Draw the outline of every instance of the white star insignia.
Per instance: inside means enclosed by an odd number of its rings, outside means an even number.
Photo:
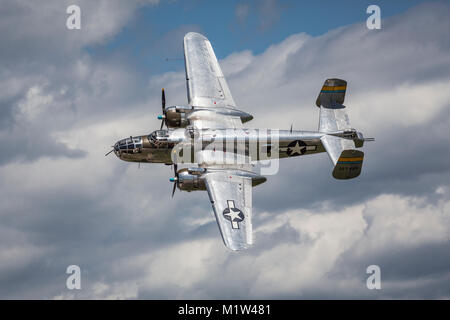
[[[239,214],[240,214],[240,211],[236,209],[232,208],[229,209],[231,210],[227,213],[223,215],[225,215],[231,218],[230,219],[231,221],[235,221],[233,220],[238,219],[238,221],[242,221],[242,220]]]
[[[293,147],[289,147],[289,149],[291,152],[291,156],[295,154],[301,154],[303,149],[305,148],[304,146],[300,146],[298,140],[295,145]]]

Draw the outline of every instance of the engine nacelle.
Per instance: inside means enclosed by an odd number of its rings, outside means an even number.
[[[178,176],[177,181],[178,187],[180,190],[189,191],[206,190],[205,180],[203,174],[208,170],[203,168],[185,168],[180,170],[179,169],[177,176]],[[267,180],[265,177],[250,172],[243,173],[238,173],[238,175],[252,179],[252,185],[253,187],[263,183]]]
[[[192,108],[188,106],[171,106],[166,108],[165,119],[166,125],[169,127],[173,128],[186,127],[189,123],[187,119],[187,113],[193,110],[192,109]]]
[[[194,172],[190,173],[190,169],[185,168],[178,171],[178,186],[180,190],[189,191],[206,190],[205,182],[203,178],[200,176],[199,172]]]

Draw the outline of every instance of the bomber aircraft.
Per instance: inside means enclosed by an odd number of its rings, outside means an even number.
[[[210,42],[206,37],[198,33],[190,32],[184,36],[184,56],[187,90],[188,105],[180,106],[166,106],[164,89],[162,89],[162,114],[157,118],[162,120],[161,128],[147,135],[126,138],[117,142],[109,153],[114,152],[121,160],[133,162],[158,163],[174,166],[174,177],[169,180],[174,183],[172,197],[176,189],[188,191],[207,190],[219,229],[226,247],[234,251],[249,248],[254,242],[252,231],[252,187],[265,182],[267,178],[253,170],[255,164],[262,161],[327,152],[333,165],[332,176],[337,179],[349,179],[357,177],[361,171],[364,153],[355,149],[362,147],[365,141],[374,141],[351,127],[343,104],[347,85],[345,80],[333,78],[325,81],[316,101],[316,105],[320,110],[318,132],[290,130],[246,129],[243,124],[253,119],[252,115],[238,109],[233,99]],[[189,167],[178,170],[177,164],[184,164]]]

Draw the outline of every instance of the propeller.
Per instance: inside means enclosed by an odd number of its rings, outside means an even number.
[[[160,129],[161,131],[163,127],[165,122],[166,112],[165,107],[166,103],[165,92],[163,87],[162,90],[162,115],[160,115],[159,114],[158,119],[162,120]]]
[[[172,192],[172,197],[173,197],[176,190],[177,185],[178,181],[178,176],[177,165],[175,162],[173,169],[174,167],[174,175],[175,177],[170,178],[170,181],[174,183],[173,189]]]

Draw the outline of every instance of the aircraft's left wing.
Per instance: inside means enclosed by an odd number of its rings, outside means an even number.
[[[184,55],[188,102],[195,109],[189,116],[189,122],[194,126],[198,128],[242,128],[242,121],[248,121],[254,118],[250,115],[237,109],[229,88],[210,42],[206,37],[198,33],[190,32],[184,36]]]
[[[210,42],[206,37],[198,33],[190,32],[184,36],[184,52],[188,98],[189,104],[193,106],[220,107],[226,106],[234,108],[236,106]]]
[[[206,173],[205,178],[206,186],[208,193],[221,234],[226,247],[234,251],[239,250],[247,249],[253,244],[251,215],[252,217],[252,179],[241,174],[240,170],[218,170]]]

